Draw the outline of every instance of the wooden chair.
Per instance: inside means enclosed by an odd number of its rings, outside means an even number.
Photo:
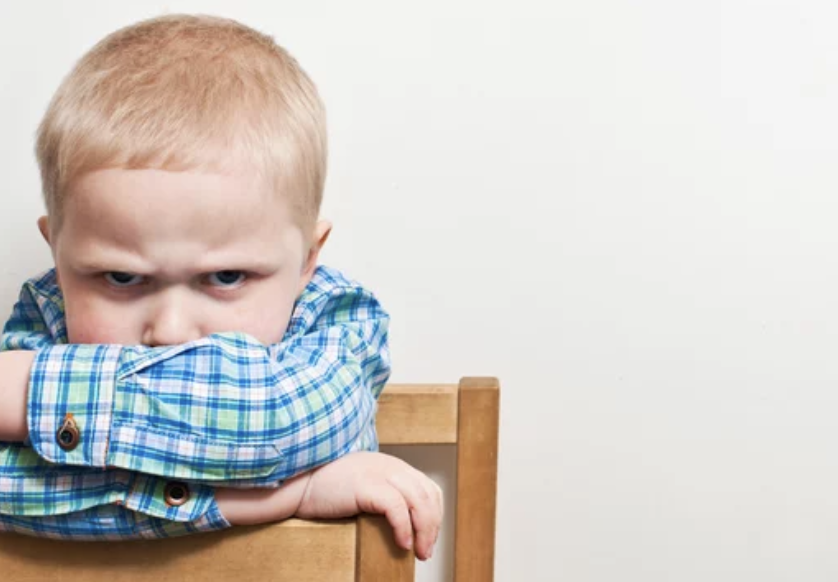
[[[126,582],[130,581],[179,582],[275,582],[403,582],[414,580],[415,556],[396,547],[390,527],[383,517],[364,515],[352,519],[325,521],[291,519],[278,524],[233,528],[220,532],[163,540],[123,542],[74,542],[46,540],[6,534],[0,536],[0,579],[4,582]],[[457,502],[455,510],[455,582],[492,582],[494,566],[499,399],[499,383],[494,378],[465,378],[457,385],[388,385],[381,397],[377,422],[381,445],[455,445],[457,450]]]

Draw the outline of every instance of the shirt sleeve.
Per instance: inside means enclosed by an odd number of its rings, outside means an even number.
[[[216,334],[187,344],[165,347],[54,344],[56,326],[34,321],[32,309],[21,301],[6,327],[2,349],[37,349],[30,379],[28,411],[29,438],[34,449],[46,462],[97,468],[120,468],[168,478],[231,486],[272,486],[287,478],[329,462],[360,448],[375,449],[374,422],[377,397],[389,377],[388,316],[371,292],[328,271],[299,300],[284,340],[268,347],[244,333]],[[79,435],[70,446],[58,436],[70,421]]]

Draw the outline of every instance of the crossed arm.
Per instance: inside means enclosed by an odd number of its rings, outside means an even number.
[[[62,331],[48,304],[35,288],[25,288],[1,339],[0,352],[0,396],[6,404],[0,412],[0,440],[21,442],[27,438],[40,457],[52,463],[95,468],[121,468],[169,478],[232,486],[269,486],[336,459],[353,450],[376,448],[374,433],[368,430],[374,419],[376,399],[389,376],[388,317],[373,296],[361,288],[339,280],[309,294],[294,315],[283,343],[267,346],[242,333],[217,334],[182,345],[159,348],[138,346],[70,345],[58,343]],[[78,446],[68,451],[62,448],[55,435],[70,414],[82,435]]]

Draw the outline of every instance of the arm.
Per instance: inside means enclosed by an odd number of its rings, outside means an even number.
[[[24,441],[28,432],[26,425],[26,397],[30,371],[34,353],[26,351],[0,353],[0,400],[3,404],[0,408],[0,441]]]
[[[66,343],[66,331],[63,307],[53,270],[25,282],[18,299],[0,337],[0,402],[10,404],[0,409],[0,441],[22,442],[26,440],[28,433],[26,418],[26,404],[30,373],[35,351],[57,343]]]
[[[373,422],[376,397],[390,374],[387,341],[388,317],[370,292],[323,267],[300,299],[283,343],[266,347],[244,334],[220,334],[179,346],[158,348],[87,345],[49,345],[62,335],[57,316],[33,322],[32,311],[48,312],[51,304],[30,288],[28,304],[22,300],[4,334],[5,349],[37,349],[29,381],[28,429],[31,443],[41,457],[53,463],[91,467],[118,467],[171,478],[241,486],[268,485],[329,462],[351,451]],[[66,452],[56,443],[56,434],[68,413],[72,414],[81,434],[80,446]]]
[[[216,497],[220,511],[232,525],[247,525],[278,521],[294,516],[310,519],[332,519],[353,516],[363,512],[385,515],[393,528],[398,545],[409,550],[415,548],[417,557],[424,560],[430,558],[440,529],[443,515],[442,491],[430,478],[398,458],[379,453],[360,452],[348,455],[315,470],[287,481],[278,489],[252,489],[248,490],[220,488],[216,489]]]

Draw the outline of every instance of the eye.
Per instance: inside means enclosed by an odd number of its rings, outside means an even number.
[[[143,278],[142,276],[124,272],[113,271],[105,273],[104,276],[105,280],[111,285],[115,287],[131,287],[143,283]]]
[[[228,288],[234,288],[243,284],[247,277],[243,271],[235,270],[225,270],[212,273],[208,276],[209,284],[215,287]]]

